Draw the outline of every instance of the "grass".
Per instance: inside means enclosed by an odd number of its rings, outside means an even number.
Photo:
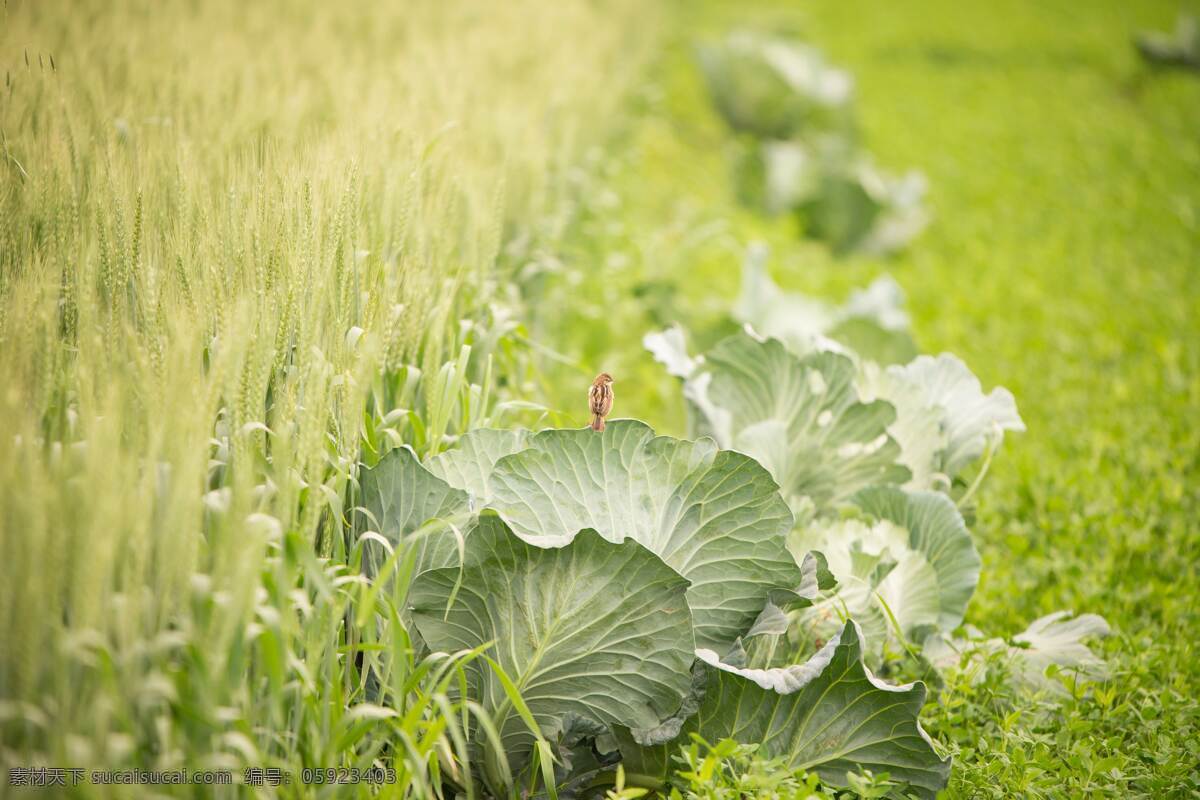
[[[957,352],[990,385],[1014,391],[1030,432],[1008,439],[977,499],[984,572],[967,620],[996,635],[1060,607],[1103,614],[1112,625],[1109,681],[1059,698],[1017,696],[999,678],[951,685],[926,710],[926,725],[956,758],[950,797],[1185,796],[1199,792],[1200,672],[1196,665],[1200,432],[1200,284],[1200,80],[1143,68],[1129,42],[1137,28],[1170,28],[1177,8],[1167,3],[961,5],[939,0],[889,7],[860,2],[705,4],[650,14],[641,5],[416,3],[390,12],[360,4],[209,3],[160,9],[124,0],[110,4],[8,3],[1,13],[0,58],[7,77],[0,109],[0,442],[0,765],[58,764],[113,768],[396,765],[401,779],[384,794],[426,796],[445,772],[470,768],[457,733],[473,709],[450,700],[462,661],[414,661],[398,616],[403,582],[379,592],[358,578],[359,546],[336,535],[354,494],[355,463],[400,440],[431,453],[468,426],[532,415],[583,425],[583,391],[601,368],[616,375],[617,415],[642,417],[666,434],[684,432],[678,386],[640,348],[643,333],[680,319],[708,342],[724,332],[746,242],[770,242],[775,276],[789,287],[837,297],[886,269],[907,289],[922,348]],[[897,259],[840,259],[735,203],[726,133],[705,100],[690,45],[748,20],[797,26],[856,76],[862,135],[885,169],[919,168],[929,177],[933,226]],[[368,690],[368,666],[387,689],[384,704]]]
[[[535,329],[577,354],[592,372],[603,368],[617,376],[617,414],[647,418],[665,432],[681,433],[683,416],[673,384],[638,347],[642,333],[680,319],[709,341],[727,329],[726,313],[737,290],[742,247],[754,238],[773,245],[775,277],[788,286],[837,297],[886,269],[907,289],[922,349],[959,353],[988,386],[1002,384],[1014,391],[1029,431],[1006,442],[980,495],[976,535],[984,557],[983,580],[967,619],[992,634],[1013,635],[1032,619],[1059,608],[1105,615],[1116,632],[1102,647],[1112,668],[1108,682],[1061,699],[1014,696],[1000,681],[955,686],[927,708],[927,725],[956,757],[951,797],[1187,796],[1199,790],[1200,679],[1194,633],[1198,619],[1200,408],[1200,287],[1195,274],[1200,251],[1200,81],[1187,72],[1153,72],[1140,63],[1130,43],[1135,30],[1173,25],[1173,4],[998,4],[985,8],[932,0],[893,8],[859,2],[703,7],[658,65],[656,82],[643,92],[642,111],[596,188],[562,262],[579,270],[546,290],[554,312],[537,318]],[[690,51],[694,40],[746,22],[799,28],[856,76],[862,136],[885,169],[920,168],[929,177],[933,226],[894,260],[834,259],[820,246],[797,242],[789,221],[767,221],[735,205],[727,135],[705,101]],[[570,367],[554,385],[571,386]],[[556,402],[576,408],[569,391]]]

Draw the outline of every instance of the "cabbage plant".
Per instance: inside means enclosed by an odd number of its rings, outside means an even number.
[[[844,303],[837,304],[798,292],[785,291],[772,280],[767,269],[769,250],[764,244],[751,244],[743,263],[740,292],[731,310],[734,319],[751,327],[760,335],[778,339],[792,352],[802,356],[814,350],[831,349],[860,360],[869,360],[884,364],[906,363],[919,354],[910,332],[910,317],[906,307],[906,296],[901,286],[889,276],[883,274],[864,288],[854,290]]]
[[[753,395],[758,391],[748,374],[765,369],[775,374],[791,374],[803,364],[824,360],[843,366],[825,368],[842,375],[852,363],[853,387],[846,394],[855,402],[879,408],[881,401],[892,410],[885,431],[900,450],[896,461],[910,473],[902,485],[915,489],[945,489],[982,458],[988,457],[1001,445],[1005,433],[1025,431],[1013,394],[1001,386],[985,392],[980,381],[958,357],[947,353],[932,356],[919,354],[913,342],[903,289],[889,276],[882,276],[863,289],[852,292],[844,304],[835,304],[779,288],[766,272],[766,249],[755,245],[744,261],[741,292],[732,310],[733,317],[749,326],[747,333],[718,344],[712,352],[696,359],[690,356],[681,329],[647,335],[646,346],[675,376],[685,379],[684,394],[694,406],[709,382],[734,383]],[[719,399],[698,405],[699,419],[743,418],[756,403]],[[809,402],[810,393],[801,392],[788,414]],[[768,391],[779,397],[796,390],[775,385]],[[770,466],[770,455],[740,446]],[[779,343],[754,344],[751,340],[765,338]],[[728,358],[732,350],[746,350],[733,359]],[[849,494],[861,487],[842,484]],[[745,436],[734,429],[730,437]]]
[[[856,386],[858,367],[850,356],[829,350],[815,350],[799,357],[776,339],[761,339],[745,331],[725,338],[699,360],[676,348],[682,341],[681,331],[668,336],[651,335],[646,345],[684,379],[683,391],[689,407],[691,432],[710,435],[723,445],[752,455],[771,471],[793,510],[803,518],[827,513],[865,487],[879,485],[901,485],[910,479],[912,473],[901,463],[901,448],[887,430],[896,420],[895,407],[883,400],[864,401]]]
[[[839,590],[796,619],[797,629],[817,640],[827,639],[837,630],[837,610],[848,612],[864,629],[871,655],[878,658],[889,645],[898,650],[907,642],[923,642],[930,633],[954,630],[960,625],[979,578],[981,560],[963,518],[949,498],[939,492],[906,491],[891,487],[870,487],[853,496],[854,516],[814,522],[793,532],[790,542],[794,552],[806,552],[805,547],[822,550],[832,573],[838,577]]]
[[[1078,684],[1108,678],[1106,662],[1088,647],[1087,640],[1110,635],[1109,624],[1097,614],[1076,615],[1069,611],[1057,611],[1037,619],[1024,630],[1008,639],[987,636],[973,626],[964,626],[962,635],[937,634],[925,642],[923,655],[940,670],[962,669],[972,682],[982,680],[991,658],[999,658],[1011,680],[1027,690],[1063,694]],[[1067,676],[1066,684],[1054,676]]]
[[[715,106],[731,129],[765,139],[784,140],[806,133],[847,131],[852,123],[853,80],[850,74],[829,64],[819,49],[787,38],[746,31],[735,31],[720,41],[701,45],[698,52],[701,68]]]
[[[879,665],[894,655],[926,649],[925,661],[940,669],[977,668],[983,655],[1002,652],[1014,666],[1013,677],[1028,687],[1046,688],[1046,668],[1069,669],[1084,680],[1102,674],[1101,664],[1081,640],[1108,632],[1096,615],[1046,617],[1009,642],[959,630],[982,567],[964,513],[1005,433],[1025,430],[1012,394],[1000,386],[988,392],[965,364],[952,354],[896,356],[912,345],[901,289],[885,277],[838,305],[783,291],[767,277],[761,249],[747,259],[742,292],[732,313],[747,326],[697,356],[689,352],[684,331],[677,327],[646,336],[644,345],[680,382],[689,412],[689,430],[754,457],[773,474],[797,519],[788,541],[795,558],[818,551],[838,584],[802,608],[766,607],[747,636],[747,663],[756,668],[778,668],[778,660],[817,650],[839,633],[847,615],[856,622],[867,663]]]
[[[788,549],[795,519],[770,472],[755,459],[704,436],[690,440],[657,435],[638,420],[614,420],[604,430],[470,431],[453,448],[422,463],[408,448],[395,448],[361,476],[360,534],[381,545],[370,566],[381,580],[402,556],[412,575],[405,612],[420,644],[432,652],[478,651],[486,657],[473,661],[463,690],[483,711],[471,742],[483,765],[482,779],[493,794],[510,794],[505,775],[536,766],[568,790],[583,788],[594,774],[623,759],[626,773],[651,786],[665,778],[664,754],[692,733],[760,744],[837,787],[862,768],[888,773],[929,798],[946,782],[949,761],[939,756],[916,720],[925,688],[888,686],[874,677],[864,661],[864,641],[857,624],[849,621],[813,655],[762,674],[739,663],[743,637],[758,636],[772,616],[798,613],[820,601],[833,585],[822,556]]]
[[[924,175],[912,169],[898,176],[879,168],[872,158],[851,141],[835,136],[823,135],[813,138],[784,141],[766,141],[749,146],[740,157],[739,190],[742,198],[761,205],[769,214],[794,213],[800,221],[806,236],[828,243],[835,253],[888,254],[900,249],[924,229],[929,219],[923,203],[927,187]]]
[[[1186,68],[1200,71],[1200,19],[1194,15],[1182,14],[1178,17],[1175,29],[1171,32],[1151,31],[1142,31],[1135,36],[1134,43],[1141,56],[1149,63],[1157,66]]]

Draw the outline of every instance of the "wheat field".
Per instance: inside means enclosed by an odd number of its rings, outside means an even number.
[[[341,498],[353,476],[364,419],[388,420],[391,435],[411,440],[415,420],[428,449],[497,400],[476,391],[472,411],[456,400],[460,386],[486,384],[487,331],[462,324],[504,290],[502,243],[518,224],[553,230],[574,162],[600,139],[655,36],[655,20],[635,4],[418,2],[383,8],[366,3],[110,3],[7,2],[0,45],[6,79],[0,110],[4,165],[0,170],[0,564],[0,722],[3,762],[119,767],[367,764],[395,729],[404,729],[406,781],[424,785],[455,721],[434,680],[415,678],[407,696],[433,712],[381,717],[346,710],[367,700],[346,665],[348,646],[362,638],[391,642],[385,606],[343,619],[364,586],[340,537]],[[470,343],[476,351],[454,376],[438,369]]]

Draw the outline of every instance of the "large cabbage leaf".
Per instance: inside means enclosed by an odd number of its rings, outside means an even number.
[[[793,518],[770,474],[752,459],[740,453],[719,450],[711,440],[689,441],[657,436],[641,422],[616,419],[604,431],[551,429],[535,434],[523,431],[476,430],[462,437],[457,447],[430,460],[427,470],[408,449],[393,451],[363,477],[364,505],[384,535],[395,542],[430,518],[487,507],[495,509],[521,538],[540,547],[561,547],[581,529],[592,528],[613,543],[631,538],[658,555],[692,584],[688,592],[699,643],[723,649],[747,631],[771,596],[782,602],[801,585],[802,576],[785,543]],[[417,569],[449,565],[455,552],[455,537],[429,537]]]
[[[524,541],[543,547],[562,546],[578,529],[592,528],[614,543],[632,538],[658,556],[692,584],[687,593],[700,645],[724,649],[751,626],[772,592],[798,588],[802,577],[785,544],[793,518],[771,475],[751,458],[736,452],[719,450],[711,440],[688,441],[656,436],[648,426],[634,420],[614,420],[603,431],[551,429],[530,436],[525,449],[500,459],[489,479],[491,492],[488,502]]]
[[[448,526],[465,525],[470,522],[468,494],[451,486],[427,470],[409,447],[400,447],[389,451],[374,468],[363,470],[360,479],[362,499],[356,515],[356,528],[360,531],[376,531],[395,546],[405,543],[416,532],[432,520],[443,520]],[[447,565],[456,551],[456,537],[435,531],[429,531],[412,545],[418,548],[417,569]],[[365,567],[369,573],[375,573],[386,554],[372,542],[368,542]]]
[[[805,663],[771,669],[745,669],[725,662],[709,649],[696,651],[707,677],[698,711],[683,727],[683,733],[695,732],[710,742],[729,737],[741,742],[759,744],[762,756],[782,759],[789,768],[814,771],[830,786],[847,786],[847,773],[869,769],[906,783],[920,796],[932,798],[947,782],[950,761],[939,756],[917,720],[926,695],[923,684],[893,686],[876,679],[863,662],[862,639],[856,623],[850,622]],[[670,747],[641,748],[627,733],[618,730],[618,738],[628,768],[662,776],[669,764]]]
[[[808,510],[825,511],[866,486],[903,483],[911,477],[909,471],[898,462],[900,448],[886,431],[895,418],[894,407],[884,401],[861,402],[855,386],[857,369],[850,357],[829,351],[813,352],[803,357],[796,356],[775,339],[759,340],[745,333],[728,337],[696,363],[684,386],[699,432],[710,434],[722,445],[752,455],[772,473],[794,510],[802,514]],[[650,336],[646,344],[677,373],[685,363],[679,356],[676,337]]]
[[[455,447],[430,459],[427,464],[428,469],[450,485],[466,491],[478,502],[490,496],[489,479],[497,461],[524,448],[529,435],[526,429],[496,429],[480,428],[468,432],[459,438]]]
[[[951,631],[960,624],[979,578],[981,560],[959,511],[944,494],[933,492],[910,492],[888,487],[873,487],[859,492],[852,501],[866,516],[810,525],[795,531],[789,539],[794,554],[801,555],[813,549],[822,552],[839,584],[835,595],[800,614],[800,625],[822,640],[836,630],[839,614],[848,612],[865,629],[868,650],[878,655],[897,627],[906,640],[920,643],[933,631]]]
[[[543,548],[522,541],[494,514],[484,514],[467,540],[462,571],[454,567],[428,570],[415,578],[410,592],[411,614],[422,637],[434,650],[450,652],[485,647],[511,679],[544,737],[558,737],[569,718],[578,717],[610,726],[653,727],[668,719],[680,706],[690,686],[694,644],[691,615],[685,598],[688,582],[636,541],[611,542],[590,529],[577,532],[557,547]],[[534,736],[513,705],[495,670],[472,666],[471,693],[491,715],[507,754],[526,757]]]
[[[432,518],[444,517],[462,510],[468,506],[468,498],[465,492],[455,488],[428,471],[409,447],[400,447],[389,451],[374,468],[364,470],[360,479],[362,494],[362,510],[372,528],[389,539],[397,542]]]

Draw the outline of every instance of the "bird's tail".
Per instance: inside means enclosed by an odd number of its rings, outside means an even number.
[[[603,417],[597,414],[598,415],[593,415],[591,426],[592,430],[599,432],[603,431],[605,428],[605,421]]]

